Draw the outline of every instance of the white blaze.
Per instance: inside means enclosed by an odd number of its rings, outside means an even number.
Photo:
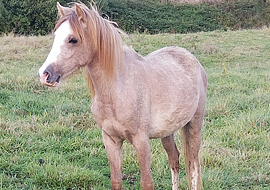
[[[57,60],[57,56],[59,55],[61,50],[61,46],[64,45],[65,41],[65,40],[68,36],[68,35],[72,34],[72,31],[70,25],[68,21],[66,21],[62,23],[59,28],[55,31],[54,36],[54,40],[52,48],[47,58],[39,70],[39,74],[40,76],[43,75],[44,72],[47,67],[51,64]]]

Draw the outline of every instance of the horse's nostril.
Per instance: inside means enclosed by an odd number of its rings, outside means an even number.
[[[44,73],[46,76],[46,81],[49,82],[50,80],[50,74],[48,72],[44,72]]]
[[[46,75],[50,75],[50,73],[48,71],[44,71],[43,74]]]
[[[51,75],[51,72],[47,69],[42,73],[47,76],[46,82],[47,80],[47,82],[51,79],[49,79]]]
[[[56,80],[57,83],[61,82],[60,81],[60,76],[58,76],[58,78]]]
[[[47,67],[43,72],[44,77],[45,75],[45,79],[43,80],[47,81],[45,82],[51,84],[58,83],[60,82],[61,76],[57,71],[56,73],[50,65],[49,67]]]

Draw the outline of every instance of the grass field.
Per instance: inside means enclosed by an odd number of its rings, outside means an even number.
[[[36,74],[38,69],[45,59],[51,47],[52,41],[52,36],[38,37],[15,37],[11,35],[0,37],[0,184],[0,190],[29,189],[63,189],[68,190],[91,189],[110,189],[110,174],[108,161],[101,137],[101,132],[93,119],[90,109],[91,99],[89,91],[86,87],[84,74],[83,70],[79,71],[55,88],[49,88],[41,85]],[[206,70],[208,77],[208,98],[203,131],[203,140],[201,152],[202,173],[204,189],[216,190],[221,189],[270,189],[270,29],[266,28],[262,30],[254,30],[200,33],[180,35],[164,34],[157,35],[133,34],[125,40],[127,44],[131,45],[139,52],[144,55],[154,50],[165,46],[174,45],[185,47],[198,58]],[[152,154],[152,174],[156,189],[171,189],[170,171],[167,162],[167,156],[161,145],[160,140],[151,140]],[[125,189],[140,189],[140,172],[137,158],[133,149],[128,143],[124,143],[123,152],[123,181]],[[181,151],[180,189],[187,189],[187,185],[183,162],[183,155]],[[177,144],[181,147],[180,135],[176,135]],[[43,159],[44,163],[38,160]]]

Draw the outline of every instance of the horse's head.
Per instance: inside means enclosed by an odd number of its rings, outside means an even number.
[[[67,76],[79,68],[85,65],[90,62],[93,58],[93,49],[90,48],[90,45],[85,42],[85,40],[87,33],[85,32],[87,27],[86,22],[86,15],[85,11],[80,4],[75,4],[74,8],[70,8],[62,7],[58,2],[57,7],[59,12],[61,16],[56,25],[54,35],[54,40],[52,48],[46,60],[39,70],[38,74],[42,83],[48,86],[54,87],[59,83],[61,79]],[[93,45],[92,48],[96,48]]]
[[[77,69],[88,64],[99,64],[106,73],[111,76],[115,76],[115,72],[118,64],[122,61],[122,41],[119,29],[115,28],[114,23],[101,17],[94,6],[90,9],[81,3],[76,3],[72,8],[62,7],[58,2],[57,7],[61,17],[58,21],[55,27],[53,46],[46,60],[38,72],[41,82],[46,85],[54,87],[61,81],[59,80],[69,75]]]

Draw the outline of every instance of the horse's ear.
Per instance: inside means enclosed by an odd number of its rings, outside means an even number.
[[[66,8],[62,6],[61,5],[58,1],[57,3],[57,8],[60,15],[62,18],[65,14],[65,10]]]
[[[75,6],[76,15],[78,16],[78,19],[81,23],[82,21],[83,26],[86,22],[85,21],[85,16],[84,12],[80,6],[76,3]]]

